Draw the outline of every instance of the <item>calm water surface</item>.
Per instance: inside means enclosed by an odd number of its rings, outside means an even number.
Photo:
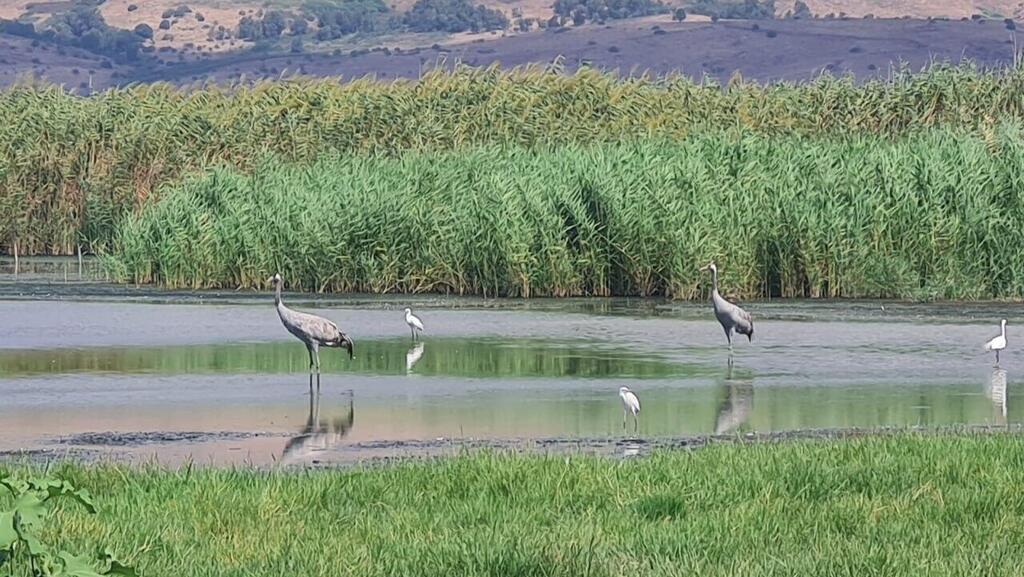
[[[334,319],[356,342],[354,361],[337,350],[322,350],[322,393],[318,399],[309,395],[306,351],[281,327],[269,292],[171,292],[106,285],[94,268],[65,280],[66,265],[76,274],[78,261],[56,259],[13,273],[9,261],[0,262],[0,451],[84,451],[92,455],[174,462],[189,458],[215,463],[328,462],[416,452],[445,440],[624,439],[617,387],[630,385],[642,401],[638,438],[656,438],[820,428],[1018,424],[1024,419],[1024,408],[1014,402],[1020,359],[1013,346],[1016,323],[1024,308],[1007,305],[912,305],[876,302],[767,302],[746,304],[757,320],[754,342],[737,342],[731,364],[723,335],[707,305],[680,305],[661,300],[617,299],[508,301],[473,299],[374,297],[315,298],[285,295],[290,305]],[[980,348],[1007,316],[1011,346],[997,369]],[[427,325],[422,342],[411,343],[401,309],[411,304]]]

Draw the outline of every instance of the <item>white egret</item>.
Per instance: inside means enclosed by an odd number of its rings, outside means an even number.
[[[1001,334],[996,336],[991,339],[983,346],[986,351],[994,351],[996,356],[996,363],[998,366],[1000,351],[1005,349],[1007,344],[1006,335],[1006,328],[1007,320],[1002,318],[1001,323]]]
[[[405,321],[410,328],[412,337],[413,340],[417,340],[417,335],[419,331],[423,331],[424,327],[421,320],[417,316],[413,314],[410,308],[405,308]]]
[[[623,422],[623,429],[625,430],[627,422],[627,416],[631,413],[634,419],[634,433],[638,428],[638,414],[640,411],[640,402],[637,396],[627,387],[624,386],[619,388],[619,395],[622,402],[624,411]]]
[[[283,281],[279,272],[269,280],[275,288],[275,304],[281,320],[287,330],[306,345],[309,354],[310,364],[310,390],[312,395],[314,366],[316,371],[317,392],[320,388],[320,365],[318,350],[320,346],[344,348],[348,350],[351,359],[353,355],[353,342],[332,322],[324,318],[310,314],[294,311],[285,306],[281,297]]]
[[[710,270],[712,274],[712,289],[711,298],[716,316],[723,328],[727,337],[730,351],[732,351],[732,345],[731,338],[733,331],[748,336],[748,342],[752,340],[754,328],[751,315],[740,307],[728,301],[719,294],[717,279],[717,267],[713,261],[701,269],[701,271]]]

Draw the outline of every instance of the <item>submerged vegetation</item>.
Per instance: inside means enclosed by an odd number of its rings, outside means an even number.
[[[1024,296],[1024,266],[1016,256],[1024,242],[1024,143],[1015,126],[1006,126],[989,140],[940,129],[895,140],[868,135],[831,139],[707,133],[672,142],[655,141],[533,150],[493,146],[455,152],[407,154],[398,158],[343,156],[306,166],[267,162],[248,175],[222,168],[173,188],[118,228],[107,264],[123,280],[180,287],[262,287],[267,275],[279,270],[293,289],[352,292],[444,292],[498,296],[646,295],[699,298],[708,279],[697,268],[715,257],[723,268],[723,284],[743,296],[974,298]]]
[[[622,461],[580,456],[532,456],[480,453],[450,459],[352,470],[274,471],[189,467],[176,471],[156,468],[57,466],[56,470],[77,484],[93,487],[104,506],[98,517],[70,508],[59,513],[60,532],[52,535],[59,545],[75,551],[102,542],[120,551],[138,551],[133,561],[143,575],[209,576],[216,575],[389,575],[618,576],[699,575],[753,577],[775,575],[1015,575],[1024,562],[1024,465],[1018,436],[922,436],[762,445],[713,445],[697,451],[662,453],[647,459]]]

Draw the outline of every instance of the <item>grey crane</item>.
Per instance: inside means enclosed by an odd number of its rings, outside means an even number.
[[[726,334],[730,351],[732,351],[732,345],[731,338],[734,331],[748,336],[748,341],[752,341],[752,337],[754,330],[753,322],[750,314],[735,304],[731,303],[719,294],[717,279],[717,267],[713,261],[704,267],[700,271],[710,270],[712,275],[712,289],[711,298],[716,316]]]
[[[314,367],[316,372],[317,393],[320,389],[320,364],[318,351],[320,346],[344,348],[348,350],[351,359],[353,355],[353,341],[339,330],[336,324],[321,317],[292,310],[285,306],[281,296],[283,282],[279,272],[269,280],[275,288],[275,303],[280,319],[287,330],[306,345],[309,354],[310,364],[310,390],[312,395]]]

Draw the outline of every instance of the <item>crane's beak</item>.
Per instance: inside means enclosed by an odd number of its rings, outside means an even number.
[[[354,359],[354,344],[352,340],[346,336],[342,336],[341,347],[347,349],[349,353],[350,360]]]

